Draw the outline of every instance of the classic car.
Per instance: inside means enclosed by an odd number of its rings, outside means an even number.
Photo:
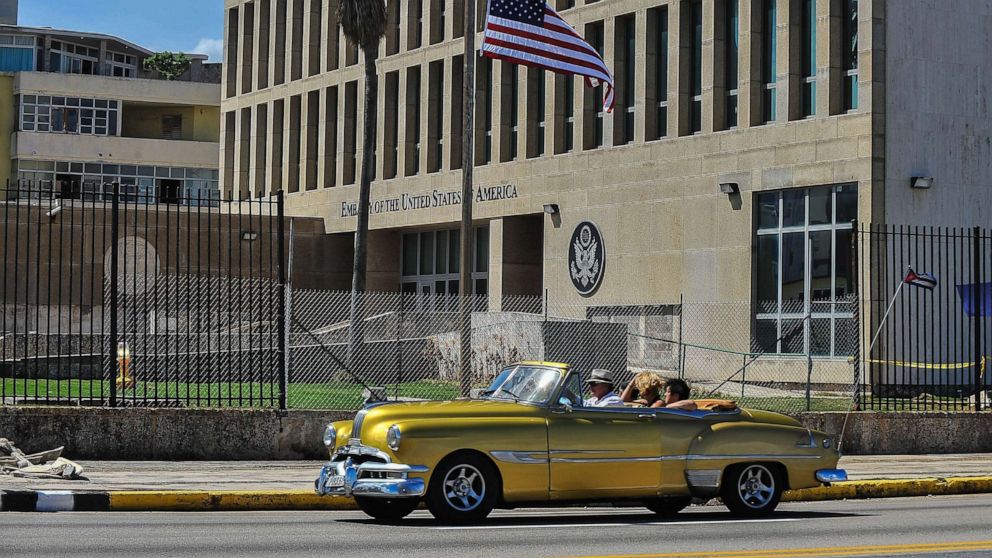
[[[673,515],[689,505],[693,497],[720,497],[733,514],[756,517],[774,511],[784,490],[811,487],[847,479],[844,471],[836,468],[839,457],[834,440],[825,433],[810,430],[786,415],[740,408],[730,402],[700,401],[695,411],[660,408],[616,407],[590,407],[583,404],[581,374],[564,363],[522,362],[506,367],[477,398],[447,401],[373,403],[358,412],[353,421],[338,421],[327,426],[323,440],[331,455],[314,483],[317,494],[351,496],[365,513],[378,520],[395,521],[407,516],[423,501],[437,519],[446,522],[472,522],[484,519],[494,508],[566,505],[570,503],[606,502],[642,505],[660,515]]]

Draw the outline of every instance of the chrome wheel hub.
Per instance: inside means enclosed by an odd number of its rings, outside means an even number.
[[[741,500],[748,506],[754,509],[761,509],[771,503],[775,493],[775,480],[770,470],[761,465],[751,465],[744,470],[739,478],[738,487]]]
[[[481,473],[474,467],[470,465],[459,465],[450,469],[443,480],[445,499],[449,506],[458,511],[467,512],[477,508],[482,502],[486,493],[485,481]]]

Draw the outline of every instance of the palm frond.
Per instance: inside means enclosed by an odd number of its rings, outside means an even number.
[[[338,12],[338,19],[345,37],[354,44],[364,48],[375,47],[385,33],[387,21],[386,5],[384,0],[339,0],[337,8]]]

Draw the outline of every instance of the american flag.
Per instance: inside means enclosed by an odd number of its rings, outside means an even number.
[[[614,80],[611,72],[598,52],[590,45],[544,0],[489,0],[482,47],[483,56],[513,63],[542,68],[560,73],[584,76],[590,88],[605,84],[604,110],[611,112],[614,107]]]

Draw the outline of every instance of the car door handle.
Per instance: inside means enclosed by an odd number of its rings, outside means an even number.
[[[642,413],[637,415],[639,419],[653,419],[657,416],[653,413]]]

